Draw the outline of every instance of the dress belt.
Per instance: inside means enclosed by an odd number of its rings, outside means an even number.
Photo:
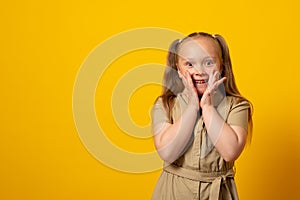
[[[211,186],[209,200],[218,200],[219,198],[221,187],[222,182],[230,193],[226,180],[228,178],[233,178],[236,172],[232,169],[226,170],[228,171],[216,172],[202,172],[194,170],[192,170],[180,167],[171,164],[170,166],[164,167],[164,171],[189,179],[196,181],[204,182],[208,182],[212,184]],[[231,196],[230,194],[230,199],[232,199]]]

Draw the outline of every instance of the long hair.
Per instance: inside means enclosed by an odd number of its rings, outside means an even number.
[[[249,102],[250,108],[248,114],[248,141],[251,142],[253,126],[252,116],[253,108],[252,103],[244,97],[240,93],[235,82],[234,73],[233,75],[231,60],[228,46],[225,40],[221,35],[217,34],[213,35],[203,32],[195,32],[180,40],[175,40],[170,46],[168,51],[167,60],[167,66],[164,73],[162,94],[160,97],[162,98],[163,104],[166,110],[169,115],[169,119],[173,120],[171,116],[172,115],[171,111],[174,104],[174,100],[178,93],[182,92],[184,88],[182,81],[178,74],[177,62],[178,60],[178,49],[182,43],[186,40],[191,38],[204,37],[209,38],[216,42],[220,46],[221,52],[221,57],[222,65],[221,67],[222,71],[221,76],[226,78],[224,85],[227,96],[232,96],[236,97],[238,103],[244,101]]]

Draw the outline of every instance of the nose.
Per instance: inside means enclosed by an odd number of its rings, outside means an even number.
[[[203,66],[199,65],[200,66],[193,66],[192,71],[193,74],[198,75],[202,75],[206,73],[206,72]]]

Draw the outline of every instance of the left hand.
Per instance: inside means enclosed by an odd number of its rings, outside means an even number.
[[[213,106],[213,102],[212,100],[219,86],[219,85],[223,84],[223,83],[226,79],[226,77],[224,77],[220,79],[220,73],[217,71],[215,71],[211,74],[213,75],[210,75],[207,88],[202,96],[200,103],[200,107],[203,109],[208,106]]]

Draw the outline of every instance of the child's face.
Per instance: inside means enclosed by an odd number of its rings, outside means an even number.
[[[221,59],[220,48],[216,42],[209,38],[199,37],[200,38],[189,39],[185,40],[180,46],[178,52],[178,60],[177,65],[180,76],[184,75],[187,70],[190,74],[199,95],[202,95],[206,89],[208,85],[208,81],[215,71],[219,71],[221,74]]]

